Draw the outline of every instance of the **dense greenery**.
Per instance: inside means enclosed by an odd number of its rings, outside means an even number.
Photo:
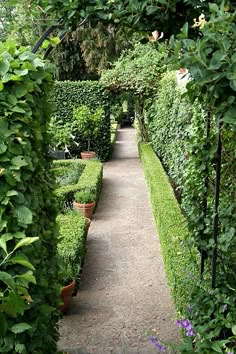
[[[57,229],[55,228],[56,210],[55,198],[53,196],[54,180],[50,173],[51,166],[48,151],[49,138],[47,132],[50,108],[47,102],[47,97],[52,85],[52,66],[35,56],[26,48],[18,48],[12,43],[0,43],[0,109],[1,113],[0,128],[0,227],[1,235],[0,252],[0,353],[41,353],[50,352],[56,353],[56,342],[58,338],[57,323],[58,317],[57,308],[59,289],[57,285],[58,277],[58,268],[56,255],[57,245]]]
[[[66,283],[66,279],[71,280],[70,277],[78,282],[80,273],[86,250],[86,237],[87,233],[86,228],[86,219],[79,213],[75,211],[71,211],[64,214],[60,214],[57,218],[57,222],[59,226],[59,235],[58,252],[63,261],[66,268],[64,271],[65,276],[64,279],[64,284]]]
[[[186,221],[181,212],[168,179],[160,162],[153,150],[150,144],[139,143],[139,152],[147,183],[151,200],[153,212],[161,244],[168,281],[177,310],[184,316],[187,312],[187,307],[190,301],[194,283],[189,279],[197,279],[197,264],[198,258],[196,250],[189,247],[189,234]]]
[[[176,73],[167,72],[161,81],[158,93],[154,102],[147,113],[153,146],[160,157],[177,191],[180,198],[182,209],[185,213],[191,235],[189,239],[201,252],[205,252],[205,269],[202,280],[197,281],[192,289],[190,304],[193,310],[190,315],[198,339],[194,345],[198,353],[209,353],[213,346],[220,353],[224,353],[224,346],[228,344],[227,348],[235,347],[235,337],[234,323],[235,313],[235,296],[234,292],[235,286],[234,252],[235,246],[235,186],[234,182],[235,170],[234,158],[235,144],[235,131],[232,125],[222,131],[222,140],[224,148],[222,155],[222,178],[219,213],[219,220],[220,221],[218,247],[217,284],[216,290],[212,290],[210,281],[212,252],[214,248],[213,232],[214,212],[214,185],[216,177],[215,168],[215,158],[217,135],[216,117],[209,114],[197,100],[191,105],[189,98],[181,96],[181,89],[177,86]],[[188,340],[182,349],[181,353],[192,349],[192,340]],[[206,321],[206,312],[212,321]]]
[[[99,82],[85,81],[83,82],[57,82],[54,84],[53,97],[52,99],[55,104],[55,109],[54,118],[59,128],[64,129],[64,124],[69,123],[72,127],[74,122],[74,117],[73,113],[75,109],[85,104],[92,112],[95,112],[97,108],[102,107],[104,111],[100,128],[96,141],[91,141],[91,150],[95,151],[99,159],[104,160],[108,159],[111,150],[110,137],[110,110],[109,106],[110,102],[110,95]],[[72,140],[68,146],[70,151],[73,156],[77,156],[80,151],[86,150],[87,146],[87,139],[75,131],[75,140],[80,146],[75,145]]]
[[[55,192],[60,210],[63,212],[65,210],[65,206],[71,208],[75,193],[82,190],[88,190],[95,195],[96,203],[98,200],[101,192],[102,184],[103,169],[102,164],[98,161],[69,160],[65,160],[63,161],[55,161],[55,172],[57,176],[64,172],[69,168],[73,168],[73,166],[81,165],[84,166],[83,172],[79,178],[78,183],[62,186],[56,189]]]

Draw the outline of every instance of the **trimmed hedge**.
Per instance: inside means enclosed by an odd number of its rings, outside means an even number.
[[[80,213],[73,211],[64,214],[60,214],[57,218],[57,222],[59,226],[59,234],[58,253],[63,259],[66,265],[70,269],[71,273],[76,281],[80,280],[79,279],[79,275],[86,251],[86,238],[87,234],[86,225],[86,220]]]
[[[97,141],[91,141],[91,150],[96,151],[98,158],[103,161],[107,160],[109,158],[111,149],[110,138],[110,111],[111,97],[108,91],[97,81],[84,81],[74,82],[67,81],[63,82],[55,82],[53,91],[52,100],[55,105],[55,111],[54,116],[59,123],[62,124],[62,130],[64,123],[73,123],[73,109],[82,105],[86,105],[94,112],[98,107],[102,107],[105,113],[101,124],[100,131],[96,140]],[[87,148],[87,141],[81,136],[76,137],[76,141],[80,143],[79,147],[74,146],[71,151],[73,155],[77,155],[82,151]]]
[[[55,190],[55,194],[58,201],[59,209],[63,212],[65,205],[71,205],[74,199],[74,195],[77,191],[84,190],[84,189],[89,190],[95,194],[96,198],[96,204],[98,200],[101,192],[102,185],[103,171],[103,167],[101,162],[94,160],[88,161],[84,161],[79,159],[77,160],[60,160],[54,161],[54,165],[57,169],[58,167],[63,168],[71,166],[75,164],[80,164],[84,165],[84,169],[81,175],[77,184],[65,186],[60,187]]]
[[[177,310],[184,314],[186,311],[190,298],[191,289],[194,284],[194,276],[198,274],[195,265],[197,262],[192,261],[197,260],[198,254],[193,248],[192,254],[188,246],[189,235],[185,218],[182,214],[172,188],[161,164],[150,145],[139,143],[139,151],[142,164],[147,182],[151,200],[153,212],[162,248],[163,255],[168,281]]]

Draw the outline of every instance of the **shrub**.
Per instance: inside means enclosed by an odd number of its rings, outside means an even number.
[[[73,125],[74,121],[73,112],[74,108],[85,105],[94,113],[98,107],[102,107],[104,111],[97,139],[91,142],[91,150],[95,151],[99,159],[103,161],[109,159],[111,146],[110,141],[110,95],[100,83],[96,81],[88,81],[72,82],[66,81],[68,82],[55,82],[52,99],[55,105],[55,110],[54,117],[58,124],[63,129],[64,124],[67,123]],[[87,141],[80,134],[76,134],[75,140],[80,146],[70,145],[69,149],[73,156],[78,156],[80,152],[86,149]]]
[[[93,203],[95,200],[95,195],[89,191],[85,190],[81,190],[81,191],[76,192],[74,197],[76,202],[82,204],[86,204]]]
[[[180,90],[177,85],[175,71],[165,73],[159,84],[159,89],[151,105],[147,111],[149,134],[153,147],[158,156],[161,160],[169,176],[177,186],[181,186],[181,180],[183,176],[186,164],[187,153],[186,148],[186,141],[188,138],[188,128],[191,122],[191,107],[187,98],[182,98]]]
[[[184,314],[190,301],[191,291],[194,285],[193,279],[197,274],[196,269],[197,257],[196,250],[189,247],[189,235],[186,221],[181,213],[179,206],[167,177],[161,164],[150,145],[140,143],[139,148],[140,156],[146,179],[150,195],[153,212],[163,252],[164,262],[168,280],[176,306],[177,310]],[[191,277],[192,281],[189,280]]]
[[[62,161],[55,161],[53,166],[57,167],[59,166],[64,168],[68,166],[76,165],[77,164],[81,164],[85,166],[83,171],[77,184],[74,184],[60,187],[55,190],[55,194],[57,199],[60,210],[63,212],[66,204],[71,207],[74,199],[74,194],[78,191],[84,190],[88,190],[94,194],[96,203],[99,198],[102,186],[103,168],[101,162],[97,161],[68,160],[64,160]]]
[[[57,217],[57,221],[59,226],[59,234],[60,234],[58,246],[58,252],[60,256],[63,260],[66,265],[66,276],[71,275],[78,283],[80,269],[85,255],[86,249],[86,237],[87,233],[86,226],[86,219],[80,214],[76,212],[73,211],[62,214]],[[66,278],[64,281],[66,282]]]
[[[51,166],[48,150],[49,140],[47,129],[50,107],[46,100],[51,88],[52,78],[52,67],[25,48],[18,48],[12,43],[0,44],[0,153],[0,230],[1,234],[0,253],[0,326],[1,330],[0,341],[0,353],[56,353],[56,342],[59,336],[57,325],[58,315],[57,306],[59,302],[58,269],[56,254],[57,250],[57,230],[55,226],[56,212],[56,204],[53,196],[54,180],[50,172]]]
[[[72,132],[77,132],[83,136],[83,139],[87,140],[88,144],[87,146],[87,150],[90,151],[91,141],[93,141],[98,138],[99,131],[102,119],[102,116],[104,113],[103,109],[98,107],[94,113],[92,113],[88,107],[84,105],[81,106],[74,109],[74,131]]]

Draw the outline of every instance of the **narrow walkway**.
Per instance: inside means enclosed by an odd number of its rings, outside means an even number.
[[[60,328],[61,338],[58,346],[64,349],[77,348],[70,353],[123,354],[139,354],[158,353],[148,342],[148,331],[155,328],[161,339],[168,341],[176,342],[178,338],[178,331],[174,323],[174,310],[167,286],[159,242],[155,228],[145,180],[138,155],[133,128],[119,129],[112,160],[104,164],[104,182],[101,198],[89,232],[88,241],[88,250],[86,255],[81,288],[78,294],[74,299],[69,313],[61,322]]]

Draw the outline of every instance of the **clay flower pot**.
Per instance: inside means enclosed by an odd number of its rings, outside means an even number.
[[[59,309],[62,313],[66,313],[68,310],[71,302],[72,296],[73,290],[74,292],[75,285],[76,283],[74,279],[69,285],[63,287],[63,288],[60,295],[61,298],[64,303],[64,305],[61,305],[59,308]]]
[[[83,160],[87,160],[94,159],[96,157],[96,153],[92,151],[88,151],[86,152],[81,152],[81,157]]]
[[[89,228],[91,224],[91,220],[90,219],[86,217],[86,225],[87,233],[88,233]]]
[[[93,210],[95,206],[95,201],[91,203],[87,204],[81,204],[74,201],[73,204],[74,208],[83,215],[87,218],[90,219],[92,218]]]

